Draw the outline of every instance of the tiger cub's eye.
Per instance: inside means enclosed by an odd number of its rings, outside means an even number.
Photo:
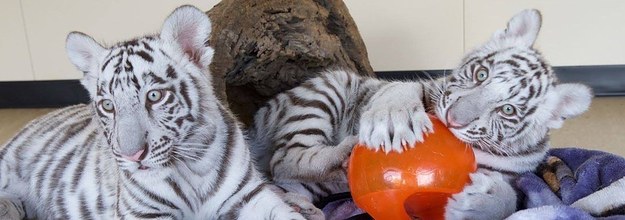
[[[507,104],[501,107],[501,109],[502,113],[509,116],[514,114],[516,111],[515,107],[509,104]]]
[[[100,101],[100,104],[102,108],[103,109],[108,112],[113,112],[114,110],[114,106],[112,100],[108,99],[103,99],[105,100]]]
[[[479,82],[481,82],[485,81],[488,77],[488,70],[482,67],[480,67],[475,73],[475,74],[474,78]]]
[[[151,102],[157,102],[161,100],[163,96],[162,91],[158,90],[152,90],[147,93],[147,99]]]

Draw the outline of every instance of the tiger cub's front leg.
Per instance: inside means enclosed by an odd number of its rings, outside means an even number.
[[[515,191],[508,181],[504,178],[502,174],[497,172],[479,169],[477,172],[470,174],[471,183],[467,184],[462,191],[453,195],[448,201],[445,212],[445,218],[454,220],[457,219],[503,219],[515,212],[517,203]]]
[[[271,163],[274,180],[279,183],[310,182],[340,182],[347,183],[346,173],[344,169],[344,163],[348,158],[354,145],[358,142],[356,136],[349,136],[345,138],[338,144],[334,146],[325,145],[319,136],[315,135],[302,134],[295,137],[289,141],[289,146],[276,151]],[[303,146],[301,143],[310,144],[310,146]]]
[[[22,219],[26,217],[26,214],[23,206],[21,201],[18,199],[11,199],[2,197],[1,199],[0,197],[0,219]]]
[[[405,148],[414,147],[414,142],[423,142],[423,134],[433,132],[432,123],[428,117],[425,110],[423,100],[424,92],[423,85],[419,82],[394,82],[385,85],[371,97],[364,110],[360,119],[359,140],[370,148],[376,150],[382,150],[387,153],[393,151],[402,153]]]

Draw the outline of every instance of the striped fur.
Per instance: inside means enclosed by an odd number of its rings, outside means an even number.
[[[282,187],[289,191],[293,191],[305,195],[313,201],[333,193],[347,191],[346,176],[342,165],[350,153],[353,146],[357,143],[358,121],[365,105],[381,86],[388,83],[379,80],[363,78],[343,71],[334,71],[317,78],[312,79],[293,89],[278,95],[270,101],[256,113],[254,128],[251,133],[252,145],[252,151],[260,170],[263,171]]]
[[[402,152],[406,148],[412,147],[409,143],[423,140],[423,135],[432,131],[431,123],[425,113],[433,114],[443,121],[458,138],[473,146],[480,169],[478,173],[472,175],[472,184],[467,186],[464,191],[453,196],[447,208],[447,217],[453,219],[492,219],[503,218],[515,210],[516,202],[515,193],[508,181],[519,173],[533,170],[544,159],[548,146],[548,130],[560,127],[564,119],[576,116],[584,112],[590,106],[591,92],[587,87],[579,84],[557,84],[551,68],[537,51],[532,48],[540,27],[541,17],[537,10],[525,10],[510,20],[507,29],[497,32],[490,41],[466,55],[461,64],[451,75],[435,80],[419,82],[386,82],[375,79],[365,78],[341,71],[331,72],[275,97],[259,110],[255,118],[255,126],[252,132],[253,142],[253,154],[261,169],[283,188],[306,195],[313,201],[332,193],[347,191],[345,172],[341,165],[347,158],[353,145],[360,141],[375,150]],[[337,185],[342,187],[330,188]]]
[[[220,104],[213,93],[208,66],[212,58],[212,49],[204,45],[210,34],[210,23],[206,14],[191,6],[184,6],[175,10],[166,20],[160,35],[140,38],[105,48],[84,34],[72,33],[68,36],[67,48],[70,59],[86,75],[82,82],[91,95],[92,103],[60,109],[31,122],[0,151],[0,202],[9,205],[10,217],[48,219],[305,219],[282,199],[265,182],[254,167],[243,134],[231,113]]]
[[[621,214],[625,209],[625,177],[624,177],[603,188],[600,190],[576,201],[571,206],[587,211],[594,216],[599,216],[604,217]]]

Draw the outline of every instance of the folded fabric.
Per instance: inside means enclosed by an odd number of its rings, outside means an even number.
[[[524,209],[512,215],[509,219],[531,219],[535,217],[542,219],[625,219],[625,198],[615,195],[607,195],[602,191],[609,190],[616,190],[625,191],[625,189],[619,185],[625,176],[625,159],[609,153],[598,151],[573,148],[550,149],[548,160],[535,172],[522,174],[516,181],[516,186],[521,193]],[[599,211],[589,212],[588,208]],[[581,200],[588,205],[581,205]]]

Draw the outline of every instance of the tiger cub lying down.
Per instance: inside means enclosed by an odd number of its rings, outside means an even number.
[[[6,144],[0,151],[0,215],[0,219],[36,218],[41,219],[305,219],[281,199],[263,180],[252,164],[248,147],[236,121],[229,111],[218,102],[213,92],[208,66],[212,59],[213,49],[205,45],[211,30],[209,18],[198,9],[190,6],[184,6],[177,9],[167,18],[159,35],[138,38],[105,48],[88,36],[80,33],[70,33],[67,39],[67,51],[73,64],[85,74],[81,82],[90,94],[92,101],[85,105],[78,105],[60,109],[33,121]]]
[[[425,112],[434,114],[445,123],[456,136],[473,147],[479,169],[471,177],[472,183],[451,198],[446,208],[446,218],[451,219],[501,219],[516,211],[516,195],[509,181],[520,173],[534,170],[543,159],[548,149],[548,131],[561,126],[564,120],[582,114],[589,106],[592,95],[588,87],[578,84],[558,84],[552,69],[533,46],[541,25],[541,14],[536,10],[525,10],[516,15],[509,21],[506,29],[496,32],[488,42],[465,55],[460,65],[451,75],[437,80],[417,82],[389,82],[371,78],[365,78],[342,71],[334,71],[308,81],[300,86],[276,96],[256,113],[254,127],[251,132],[253,153],[260,169],[286,191],[303,195],[314,202],[330,194],[348,191],[344,166],[353,146],[359,141],[374,149],[403,152],[403,145],[423,140],[424,133],[432,132],[432,125]]]

